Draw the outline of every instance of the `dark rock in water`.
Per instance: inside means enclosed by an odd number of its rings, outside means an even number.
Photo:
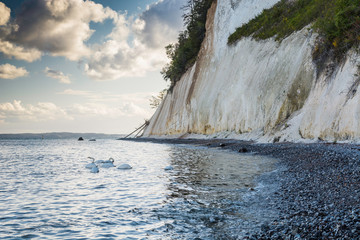
[[[238,152],[243,153],[248,152],[247,148],[243,147],[239,149]]]
[[[82,141],[85,140],[81,137],[79,137],[78,141]]]
[[[224,143],[220,143],[219,147],[220,146],[221,147],[225,147],[227,145]]]

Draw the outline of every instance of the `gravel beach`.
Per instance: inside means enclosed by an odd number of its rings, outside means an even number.
[[[216,239],[347,239],[360,239],[360,145],[319,143],[306,144],[298,143],[285,143],[263,144],[224,139],[205,140],[193,139],[155,139],[141,138],[130,140],[139,141],[148,141],[160,143],[187,144],[219,148],[236,151],[242,154],[256,154],[270,156],[278,159],[277,167],[278,171],[260,177],[257,181],[278,186],[275,191],[264,191],[258,194],[261,200],[252,207],[262,210],[277,212],[277,216],[270,221],[254,227],[240,234],[230,233],[225,236],[216,236]],[[257,192],[256,188],[251,190]]]

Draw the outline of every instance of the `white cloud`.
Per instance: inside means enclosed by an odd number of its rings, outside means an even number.
[[[67,89],[62,92],[60,92],[57,94],[68,95],[77,96],[81,96],[87,98],[88,100],[92,100],[98,102],[104,102],[125,103],[129,102],[134,103],[138,105],[147,106],[149,105],[149,100],[152,96],[157,94],[153,92],[140,92],[136,93],[118,94],[112,94],[107,92],[103,92],[97,91],[98,92],[80,90],[68,89]]]
[[[110,107],[106,105],[102,104],[94,103],[89,103],[87,104],[75,104],[71,107],[70,112],[75,115],[79,115],[96,116],[100,116],[117,117],[121,115],[121,111],[120,113],[117,108]]]
[[[112,80],[124,77],[142,76],[149,71],[158,71],[163,67],[167,60],[165,53],[164,47],[168,44],[176,41],[179,30],[182,28],[181,13],[180,7],[184,4],[185,0],[164,0],[151,5],[137,18],[129,17],[128,19],[126,15],[120,15],[115,23],[115,27],[104,44],[96,46],[93,54],[91,58],[85,65],[84,69],[87,75],[93,79],[98,80]]]
[[[111,119],[128,118],[139,118],[143,119],[148,118],[152,115],[153,110],[148,107],[148,104],[143,106],[142,99],[134,102],[126,101],[121,102],[118,104],[114,104],[91,102],[79,104],[74,104],[67,107],[60,107],[53,103],[49,102],[40,102],[36,104],[25,104],[18,100],[14,100],[13,102],[0,103],[0,121],[4,123],[21,122],[31,123],[32,122],[47,122],[63,120],[87,119],[98,118],[106,122]],[[133,99],[134,97],[123,96],[123,99]]]
[[[14,43],[14,39],[9,38],[12,32],[18,32],[19,26],[15,23],[10,20],[10,13],[11,11],[4,3],[0,2],[0,50],[6,57],[10,58],[14,57],[15,59],[29,61],[27,62],[32,62],[40,58],[42,54],[38,49],[26,47],[27,46],[20,46]]]
[[[16,17],[15,21],[17,26],[16,29],[5,35],[2,40],[17,44],[32,49],[34,48],[40,51],[49,53],[54,56],[62,56],[75,61],[83,57],[90,56],[91,50],[85,43],[90,38],[94,31],[90,27],[90,22],[102,22],[106,19],[110,18],[115,20],[118,14],[109,8],[104,8],[101,4],[97,4],[93,1],[73,0],[29,0],[23,4],[21,12]]]
[[[10,18],[10,12],[11,12],[10,8],[6,7],[6,5],[4,3],[0,2],[0,26],[2,25],[6,25],[8,22]]]
[[[28,73],[26,69],[19,67],[21,68],[17,68],[17,67],[10,64],[2,64],[4,65],[0,65],[0,78],[7,79],[12,79],[25,76],[29,74]]]
[[[163,48],[166,46],[163,44],[177,40],[178,34],[181,29],[183,25],[181,8],[185,5],[186,1],[172,0],[163,0],[148,6],[147,10],[142,13],[138,19],[134,22],[133,27],[137,37],[142,43],[151,48]]]
[[[94,80],[112,80],[124,77],[144,76],[148,71],[160,71],[167,61],[164,48],[168,44],[176,41],[178,33],[182,28],[182,13],[180,9],[187,0],[161,0],[148,6],[146,10],[139,16],[127,16],[127,14],[118,13],[109,8],[89,0],[29,0],[24,2],[20,12],[16,15],[16,19],[10,20],[5,14],[2,21],[6,26],[0,29],[0,52],[7,56],[31,62],[40,58],[44,54],[48,53],[53,56],[62,56],[73,61],[83,60],[85,73]],[[112,19],[114,26],[111,33],[106,37],[104,42],[91,45],[87,42],[95,31],[89,27],[91,22],[102,22],[107,19]],[[2,4],[2,11],[6,11],[6,6]]]
[[[12,43],[7,41],[4,41],[0,39],[0,50],[3,54],[9,58],[14,57],[15,59],[22,60],[29,62],[32,62],[40,58],[42,54],[41,51],[38,50],[34,48],[25,48]]]
[[[91,92],[89,91],[74,90],[72,89],[68,89],[64,90],[65,91],[58,93],[61,94],[67,95],[82,96],[87,96],[91,94]]]
[[[149,119],[153,113],[154,110],[150,108],[148,100],[150,93],[142,93],[115,95],[110,97],[105,93],[98,94],[100,101],[92,101],[91,96],[93,92],[72,90],[73,91],[65,91],[69,94],[74,94],[85,97],[85,101],[79,101],[79,103],[66,106],[60,106],[50,102],[41,102],[34,104],[27,104],[17,100],[9,102],[0,103],[0,130],[6,132],[34,132],[57,131],[90,132],[105,132],[110,133],[119,132],[126,133],[143,123],[144,119]]]
[[[2,116],[3,121],[23,120],[39,122],[57,119],[61,118],[66,119],[71,119],[63,109],[50,102],[41,102],[34,105],[29,104],[25,105],[19,100],[15,100],[12,102],[0,103],[0,116]]]
[[[49,69],[51,68],[46,67],[46,69],[44,71],[48,77],[49,77],[59,80],[60,83],[68,84],[72,83],[71,82],[68,76],[66,76],[63,72],[55,70]]]
[[[94,116],[101,116],[109,118],[132,117],[139,117],[148,118],[152,113],[151,111],[136,104],[131,102],[126,102],[128,103],[123,103],[118,106],[110,106],[105,104],[95,103],[79,104],[75,104],[69,109],[69,113],[74,116],[80,115],[84,116],[85,115],[89,117]]]
[[[146,92],[125,94],[110,94],[106,92],[96,92],[77,90],[70,89],[66,89],[65,91],[58,93],[60,94],[76,96],[80,96],[85,98],[89,101],[84,104],[74,104],[69,110],[69,115],[79,115],[77,114],[93,116],[98,115],[113,117],[139,117],[148,118],[152,115],[154,110],[150,108],[149,100],[154,93],[150,92]]]
[[[136,105],[145,106],[149,107],[149,99],[156,93],[152,92],[139,92],[137,93],[133,93],[117,95],[120,101],[123,102],[130,102],[136,104]]]
[[[147,117],[151,116],[151,111],[148,110],[132,102],[128,102],[130,103],[124,103],[124,104],[120,106],[120,111],[126,116],[140,116],[144,118],[149,118]]]

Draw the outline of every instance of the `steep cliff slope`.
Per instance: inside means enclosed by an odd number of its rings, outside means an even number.
[[[207,31],[197,62],[184,74],[171,93],[169,93],[148,124],[143,136],[165,136],[177,137],[187,134],[203,134],[210,137],[219,136],[270,142],[276,140],[284,141],[315,140],[320,139],[329,141],[348,140],[360,141],[360,127],[359,122],[360,114],[358,86],[355,76],[360,58],[354,53],[349,53],[345,62],[340,66],[329,65],[323,72],[318,73],[312,59],[312,54],[316,36],[312,31],[306,28],[289,36],[280,43],[273,39],[258,41],[246,37],[232,46],[227,45],[227,38],[236,28],[247,22],[266,8],[273,6],[279,0],[218,0],[208,12]]]

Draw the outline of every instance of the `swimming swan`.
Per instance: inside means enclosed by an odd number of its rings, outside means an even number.
[[[100,167],[104,168],[108,168],[115,167],[114,162],[114,161],[110,162],[107,162],[101,163]]]
[[[90,172],[93,173],[99,173],[99,170],[97,166],[95,164],[95,166],[91,168]]]
[[[86,168],[91,169],[97,165],[94,163],[95,159],[91,157],[87,157],[92,160],[92,163],[87,164],[85,167]]]
[[[104,163],[114,163],[114,159],[110,157],[109,160],[104,160],[103,164]]]
[[[120,164],[122,165],[118,166],[118,169],[126,170],[131,169],[133,168],[128,164],[124,163],[125,164]]]
[[[95,163],[97,164],[108,163],[112,162],[113,164],[114,160],[113,158],[109,158],[109,160],[96,160]]]
[[[100,167],[105,168],[115,167],[113,163],[114,163],[114,159],[113,158],[109,158],[109,160],[105,160],[101,163]]]

